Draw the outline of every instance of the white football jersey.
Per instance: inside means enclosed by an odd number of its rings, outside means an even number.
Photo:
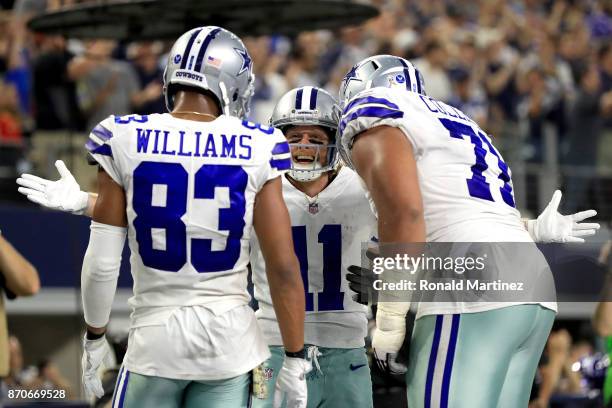
[[[332,182],[314,199],[301,192],[283,176],[283,194],[291,220],[295,251],[299,261],[306,294],[305,343],[323,347],[342,348],[363,347],[367,329],[366,307],[354,301],[345,276],[349,265],[361,265],[362,244],[369,242],[376,233],[377,224],[358,174],[344,166]],[[251,264],[255,295],[260,307],[256,314],[269,345],[282,345],[279,327],[272,304],[265,268],[265,263],[254,233],[252,237]]]
[[[247,267],[249,260],[249,244],[255,196],[266,182],[284,173],[290,166],[289,146],[279,130],[223,115],[210,123],[180,119],[168,114],[153,114],[145,116],[108,117],[92,130],[87,147],[94,158],[113,179],[125,189],[127,203],[128,239],[131,254],[131,270],[134,282],[134,295],[129,302],[133,309],[132,327],[164,324],[176,308],[201,304],[218,315],[240,305],[248,304],[250,297],[247,290]]]
[[[415,157],[423,203],[426,228],[426,238],[428,242],[533,242],[525,227],[515,206],[510,170],[486,133],[481,130],[478,125],[458,109],[426,96],[400,88],[388,88],[379,87],[366,90],[356,95],[345,107],[340,125],[342,145],[351,148],[354,136],[368,129],[384,125],[400,128],[411,143]],[[420,305],[419,314],[451,313],[487,310],[509,305],[507,303],[458,304],[450,307],[430,303]],[[542,302],[547,307],[555,310],[556,305]]]

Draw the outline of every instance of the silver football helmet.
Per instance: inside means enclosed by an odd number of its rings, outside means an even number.
[[[375,87],[399,88],[425,95],[425,89],[423,77],[417,69],[407,60],[400,57],[389,55],[377,55],[365,59],[353,66],[344,78],[340,87],[339,96],[340,106],[344,109],[350,99],[360,92]]]
[[[290,143],[291,148],[300,148],[311,149],[316,153],[311,157],[305,158],[305,162],[298,162],[292,158],[292,167],[289,174],[292,178],[298,181],[311,181],[316,179],[326,172],[334,169],[338,161],[338,153],[335,141],[335,137],[340,117],[340,110],[334,97],[322,88],[307,86],[293,89],[286,93],[280,98],[273,111],[269,124],[280,129],[284,134],[289,127],[313,125],[325,128],[330,138],[330,143],[326,145],[314,144]],[[327,148],[327,158],[325,165],[321,164],[321,154]]]
[[[164,93],[167,109],[172,112],[174,105],[174,97],[177,85],[183,85],[211,92],[217,99],[224,114],[242,118],[248,114],[249,103],[254,89],[254,75],[252,71],[252,61],[244,44],[236,35],[222,28],[213,26],[206,26],[193,29],[183,34],[174,44],[169,54],[166,68],[164,74]]]
[[[365,90],[376,87],[397,88],[426,95],[423,77],[419,71],[407,60],[400,57],[389,55],[377,55],[365,59],[354,65],[344,78],[340,86],[339,95],[340,106],[344,116],[346,110],[350,109],[349,102],[355,95]],[[343,160],[349,167],[354,168],[350,155],[350,147],[345,141],[341,141],[341,136],[339,133],[336,137],[339,141],[339,152]]]

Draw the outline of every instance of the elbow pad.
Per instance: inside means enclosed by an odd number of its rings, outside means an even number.
[[[90,228],[90,238],[88,247],[84,257],[81,275],[81,290],[85,320],[88,325],[98,328],[106,326],[108,322],[115,293],[126,235],[126,228],[113,226],[92,221]]]

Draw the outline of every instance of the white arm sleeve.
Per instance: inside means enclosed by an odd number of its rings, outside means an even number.
[[[107,326],[116,289],[123,249],[126,237],[126,228],[113,226],[92,221],[90,228],[90,238],[87,250],[84,257],[81,275],[81,290],[85,321],[90,326],[98,328]]]

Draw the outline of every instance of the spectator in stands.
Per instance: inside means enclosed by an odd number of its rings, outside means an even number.
[[[65,395],[64,399],[70,399],[74,398],[74,393],[73,388],[67,379],[62,374],[58,368],[52,361],[44,360],[39,363],[33,370],[36,375],[29,384],[29,388],[32,390],[44,390],[48,391],[55,390],[65,390]]]
[[[559,111],[562,105],[562,91],[557,82],[548,80],[545,70],[539,65],[535,65],[519,77],[519,88],[523,95],[523,100],[519,107],[520,114],[527,124],[529,138],[527,140],[531,148],[529,156],[529,160],[536,163],[542,163],[545,157],[544,150],[544,133],[546,124],[556,123],[555,120],[559,118]]]
[[[285,73],[285,77],[288,83],[289,88],[308,86],[318,86],[322,81],[319,71],[319,60],[322,53],[321,34],[316,32],[307,32],[299,35],[290,54]]]
[[[15,87],[11,84],[4,83],[0,82],[0,144],[7,144],[20,145],[22,141],[21,114],[20,116],[18,105],[18,96]]]
[[[163,71],[159,64],[159,59],[161,52],[161,43],[157,42],[153,43],[149,42],[135,43],[128,47],[128,56],[134,67],[138,76],[140,89],[142,89],[143,97],[145,101],[135,109],[136,113],[143,114],[162,113],[166,112],[166,108],[164,99],[162,95]]]
[[[272,111],[277,101],[289,89],[286,79],[279,72],[282,61],[282,57],[278,54],[272,52],[271,45],[271,39],[268,37],[262,37],[254,38],[250,37],[245,39],[245,44],[253,61],[253,68],[255,76],[255,92],[251,102],[251,107],[250,118],[255,121],[261,123],[267,123],[272,113]]]
[[[75,130],[84,130],[84,126],[77,103],[76,94],[76,85],[68,76],[68,65],[74,56],[67,48],[65,38],[58,36],[41,36],[39,44],[39,52],[33,61],[34,101],[36,129],[40,131]]]
[[[612,166],[612,43],[608,42],[603,45],[599,51],[597,60],[601,75],[601,88],[602,93],[601,104],[601,109],[604,121],[599,148],[598,163],[599,167],[609,170]],[[610,213],[606,215],[612,215]]]
[[[461,70],[455,70],[452,75],[453,91],[449,100],[450,105],[454,106],[461,110],[474,120],[482,129],[487,129],[488,125],[487,121],[488,117],[488,103],[486,95],[481,87],[475,82],[472,79],[469,71]]]
[[[452,89],[450,80],[445,68],[448,61],[448,55],[443,45],[434,39],[426,45],[423,58],[418,59],[413,62],[415,66],[421,73],[426,80],[427,92],[429,96],[442,101],[448,101],[451,95]]]
[[[30,296],[36,294],[40,287],[40,283],[37,271],[4,237],[0,235],[0,291],[5,293],[9,299],[13,299],[17,296]],[[2,294],[0,293],[0,378],[7,376],[9,373],[9,363],[8,358],[9,352],[8,335],[6,319],[6,315],[4,309],[4,300]]]
[[[0,401],[7,398],[7,392],[10,390],[43,391],[64,390],[65,392],[61,394],[56,394],[58,399],[70,399],[74,396],[71,385],[54,364],[48,361],[43,361],[36,367],[32,366],[24,367],[24,358],[21,343],[16,336],[12,335],[9,338],[9,352],[10,368],[9,375],[3,379],[2,388],[0,395]],[[23,399],[36,399],[35,397],[29,398],[24,397],[22,393],[8,400]],[[59,396],[64,394],[64,398]]]
[[[484,85],[490,105],[489,121],[492,125],[489,130],[496,138],[496,143],[505,159],[511,162],[518,161],[521,142],[519,135],[517,116],[518,93],[516,87],[516,73],[521,60],[517,51],[510,46],[501,33],[492,30],[486,36],[481,33],[476,40],[477,45],[481,50],[486,64],[484,79]]]
[[[603,118],[601,114],[602,104],[602,90],[599,69],[594,63],[589,63],[580,70],[578,76],[579,86],[571,116],[571,129],[569,133],[569,146],[568,153],[563,163],[575,167],[567,169],[565,211],[577,211],[588,202],[588,191],[594,185],[596,196],[600,194],[599,188],[592,183],[596,170],[596,165],[600,139],[603,128]],[[597,200],[596,208],[600,208],[603,203],[603,197]]]
[[[123,115],[128,114],[159,97],[157,90],[154,85],[141,90],[136,72],[128,62],[113,59],[112,54],[116,46],[115,41],[105,40],[96,40],[88,43],[84,55],[77,57],[70,61],[68,68],[69,77],[77,82],[77,92],[79,105],[86,118],[86,128],[91,129],[98,123],[110,115]]]

